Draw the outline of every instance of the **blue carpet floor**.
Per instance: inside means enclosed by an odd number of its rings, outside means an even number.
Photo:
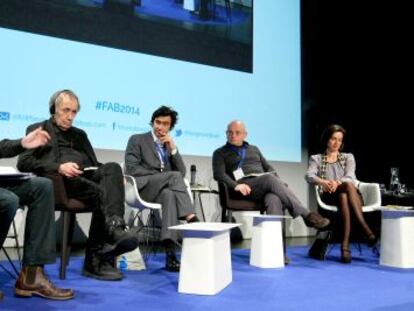
[[[274,310],[343,310],[410,311],[414,310],[414,269],[392,269],[379,266],[377,257],[368,249],[364,248],[361,255],[354,249],[352,264],[346,265],[339,262],[339,247],[333,248],[326,261],[313,260],[307,257],[307,247],[292,247],[287,250],[292,263],[282,269],[261,269],[249,266],[249,250],[232,250],[233,282],[216,296],[202,296],[179,294],[177,290],[179,274],[169,273],[163,269],[164,259],[163,254],[149,258],[147,271],[126,271],[124,280],[119,282],[108,282],[98,281],[80,276],[82,258],[72,256],[66,281],[60,281],[57,277],[57,266],[48,266],[47,272],[57,285],[73,288],[76,292],[76,299],[64,302],[48,301],[37,297],[28,299],[14,297],[12,293],[14,282],[5,272],[0,271],[0,286],[7,296],[0,304],[0,310],[40,310],[44,311],[67,310],[97,310],[118,311],[141,310],[184,310],[188,311],[209,310],[253,310],[257,311]]]

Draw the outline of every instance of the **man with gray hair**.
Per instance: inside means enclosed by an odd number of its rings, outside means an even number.
[[[114,264],[116,256],[134,249],[138,246],[138,240],[127,228],[124,221],[124,182],[122,169],[118,163],[109,163],[103,164],[99,163],[87,135],[83,130],[72,126],[80,107],[80,103],[76,94],[69,90],[62,90],[53,94],[49,103],[50,119],[36,124],[30,125],[27,130],[29,132],[40,126],[49,133],[51,140],[45,145],[22,153],[18,160],[18,168],[22,171],[32,172],[45,176],[56,174],[63,176],[68,197],[77,199],[95,207],[92,217],[83,270],[85,276],[108,281],[120,280],[123,276]]]

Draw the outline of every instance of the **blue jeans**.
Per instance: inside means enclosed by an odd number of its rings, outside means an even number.
[[[56,248],[54,212],[54,196],[52,183],[49,179],[41,177],[35,177],[29,180],[13,184],[4,185],[0,185],[0,245],[3,245],[6,236],[17,209],[21,206],[28,206],[28,211],[26,221],[23,260],[23,265],[30,266],[42,265],[54,262],[56,257]]]

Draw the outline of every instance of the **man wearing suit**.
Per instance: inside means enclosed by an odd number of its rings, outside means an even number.
[[[300,216],[303,218],[306,225],[318,229],[324,228],[329,224],[329,220],[316,213],[310,212],[305,208],[289,187],[282,181],[273,168],[265,159],[258,148],[246,142],[247,132],[244,123],[240,121],[232,121],[228,126],[226,131],[227,139],[227,143],[216,150],[213,155],[213,170],[214,178],[219,182],[223,182],[236,193],[252,200],[263,200],[268,214],[282,214],[285,207],[294,218]],[[250,174],[262,174],[261,176],[253,177],[246,177]]]
[[[56,288],[48,279],[43,270],[44,265],[55,262],[56,254],[53,187],[51,181],[42,177],[34,177],[27,180],[17,181],[0,181],[0,248],[3,244],[19,205],[28,205],[25,233],[23,260],[23,266],[15,286],[15,295],[29,297],[36,295],[49,299],[64,300],[73,298],[74,294],[72,290]],[[46,144],[50,138],[48,133],[39,127],[21,139],[15,140],[0,140],[0,158],[7,157],[13,157],[27,149],[36,148]],[[0,301],[4,295],[0,290]]]
[[[151,120],[152,131],[142,134],[137,134],[130,137],[128,143],[125,154],[125,159],[126,173],[135,177],[140,195],[146,201],[162,203],[162,215],[161,238],[164,244],[166,253],[166,270],[174,272],[179,271],[180,264],[175,255],[175,246],[178,236],[176,231],[167,230],[169,226],[178,225],[180,218],[189,222],[199,221],[196,216],[183,178],[186,172],[185,166],[172,137],[169,133],[174,127],[177,121],[177,112],[166,106],[162,106],[153,113]]]
[[[92,217],[87,245],[83,270],[84,275],[93,278],[110,281],[122,279],[123,275],[115,266],[115,260],[116,256],[134,249],[138,246],[138,239],[128,231],[124,221],[124,181],[121,167],[116,163],[100,164],[84,130],[71,126],[80,108],[79,100],[75,93],[69,90],[61,90],[52,95],[49,104],[51,116],[49,120],[28,126],[28,132],[40,126],[49,133],[51,140],[45,145],[36,149],[28,150],[20,155],[18,161],[18,168],[22,171],[34,172],[39,175],[59,174],[63,176],[68,197],[75,198],[95,207]],[[83,170],[91,167],[95,169]]]

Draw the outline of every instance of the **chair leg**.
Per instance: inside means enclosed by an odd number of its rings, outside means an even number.
[[[232,223],[232,210],[228,210],[227,212],[228,218],[227,217],[227,222]]]
[[[221,217],[221,222],[227,222],[228,218],[227,217],[227,209],[223,207],[222,206]]]
[[[15,221],[13,220],[12,224],[14,232],[14,236],[16,249],[19,262],[20,268],[21,270],[22,266],[22,260],[20,252],[20,247],[18,239],[18,233],[16,227]]]
[[[286,251],[287,247],[286,242],[286,218],[283,218],[282,223],[282,237],[283,245],[284,255],[287,256]]]
[[[66,266],[69,264],[69,260],[71,252],[71,248],[73,236],[75,223],[76,218],[76,214],[72,213],[74,214],[71,213],[71,216],[69,220],[70,221],[69,226],[69,230],[67,242],[67,249],[66,247],[67,256],[65,264]]]
[[[66,265],[68,261],[68,255],[69,257],[68,249],[68,245],[70,230],[71,217],[75,217],[72,213],[67,211],[62,211],[63,217],[63,223],[61,253],[61,258],[60,269],[59,278],[63,280],[66,276]]]
[[[17,279],[17,278],[19,275],[19,273],[12,260],[8,254],[5,248],[4,247],[0,248],[2,249],[9,262],[13,269],[16,275],[16,276],[14,275],[0,263],[0,267],[12,277],[12,278]]]

